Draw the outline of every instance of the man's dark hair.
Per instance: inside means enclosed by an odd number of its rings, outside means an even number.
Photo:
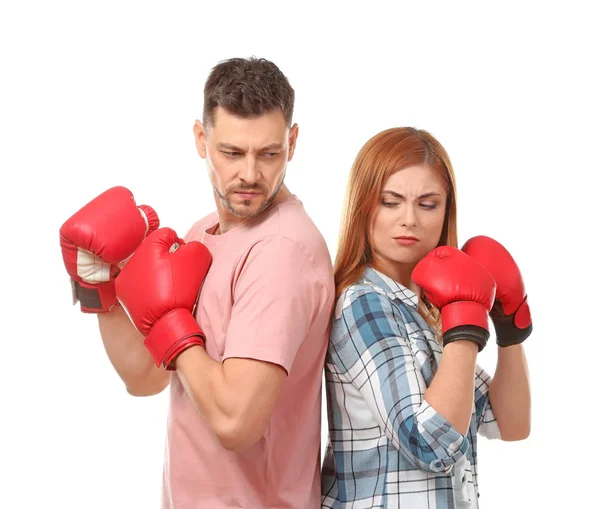
[[[281,109],[288,127],[291,126],[294,104],[294,91],[288,80],[275,64],[263,58],[252,57],[247,59],[243,58],[233,58],[221,62],[213,68],[206,82],[204,90],[204,101],[203,124],[207,128],[214,124],[214,112],[219,106],[232,114],[245,118],[257,117],[277,109]]]

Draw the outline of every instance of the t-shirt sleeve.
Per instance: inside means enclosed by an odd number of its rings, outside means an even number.
[[[270,362],[281,366],[289,373],[297,352],[324,302],[326,291],[325,284],[305,254],[292,240],[279,236],[272,236],[257,242],[241,260],[234,280],[232,312],[227,331],[223,359],[235,357],[248,358]]]

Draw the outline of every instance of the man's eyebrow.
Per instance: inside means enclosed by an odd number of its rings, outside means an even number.
[[[263,152],[273,150],[279,150],[283,149],[283,144],[279,143],[272,143],[268,145],[261,148],[260,151]]]
[[[241,148],[229,143],[223,143],[221,142],[216,145],[219,150],[224,150],[238,152],[246,152]],[[271,143],[259,149],[259,152],[274,151],[283,149],[283,144],[279,143]]]
[[[239,152],[243,152],[243,150],[236,146],[228,143],[218,143],[217,145],[218,149],[222,150],[226,150]]]
[[[419,199],[427,198],[433,196],[441,196],[441,194],[437,192],[428,192],[418,196]],[[390,194],[395,197],[400,199],[404,199],[406,197],[403,195],[390,190],[384,190],[383,193],[387,193]]]

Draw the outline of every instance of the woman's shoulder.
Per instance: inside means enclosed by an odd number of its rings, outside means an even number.
[[[376,303],[382,300],[389,300],[389,298],[382,289],[378,288],[367,281],[363,279],[359,279],[359,280],[345,288],[338,298],[336,302],[334,319],[339,319],[342,315],[344,311],[358,301],[364,306],[368,306],[372,303]]]
[[[395,335],[406,335],[406,323],[414,321],[409,310],[403,308],[403,304],[392,294],[364,279],[360,279],[343,290],[336,303],[332,320],[332,331],[334,335],[345,334],[354,331],[363,332],[372,328],[374,322],[377,328]]]
[[[408,304],[396,294],[378,286],[363,278],[348,286],[339,296],[336,303],[332,326],[332,338],[342,338],[352,330],[360,331],[364,327],[371,332],[373,322],[377,322],[377,330],[385,335],[391,335],[405,338],[417,350],[423,350],[430,351],[439,349],[434,333],[420,316],[416,307]]]
[[[346,309],[359,302],[361,306],[366,309],[373,307],[378,308],[402,310],[404,311],[405,303],[395,292],[377,285],[367,278],[364,277],[359,279],[345,288],[337,299],[336,303],[334,320],[339,318]]]

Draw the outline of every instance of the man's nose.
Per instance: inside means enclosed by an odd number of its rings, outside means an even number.
[[[258,170],[255,156],[249,155],[243,161],[244,166],[239,173],[239,178],[247,183],[255,183],[258,179]]]

